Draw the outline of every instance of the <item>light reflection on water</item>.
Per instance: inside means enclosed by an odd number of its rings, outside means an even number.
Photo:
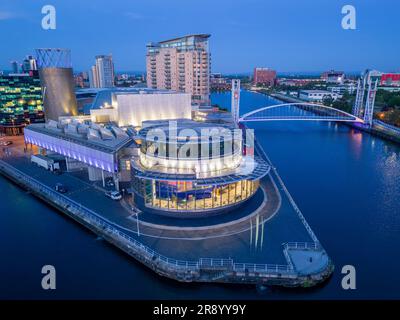
[[[388,270],[400,270],[400,257],[396,254],[400,241],[400,146],[363,132],[358,131],[344,124],[315,122],[282,122],[248,124],[256,129],[256,135],[276,167],[309,223],[338,268],[345,264],[352,264],[358,267],[358,274],[362,289],[357,290],[357,297],[400,297],[400,275],[393,271],[389,277],[375,277],[376,271],[384,266]],[[254,99],[246,92],[242,92],[241,114],[268,104],[277,104],[273,100],[265,98],[262,102],[258,94]],[[317,296],[326,296],[343,297],[343,293],[338,290],[341,274],[335,273],[333,279]],[[229,99],[223,104],[226,95],[222,94],[215,99],[224,106],[229,106]]]
[[[177,299],[181,298],[226,299],[248,298],[277,299],[335,298],[340,299],[363,298],[400,298],[400,258],[397,253],[400,242],[400,147],[396,145],[345,126],[331,123],[276,122],[253,124],[257,137],[268,154],[311,227],[336,265],[336,270],[332,278],[322,287],[306,291],[286,290],[274,290],[261,297],[253,287],[245,287],[198,284],[182,284],[162,278],[124,256],[101,241],[96,241],[94,236],[23,191],[0,177],[0,186],[3,197],[14,201],[0,201],[0,243],[8,245],[0,247],[0,255],[7,258],[6,263],[0,263],[0,275],[5,275],[0,283],[0,298],[49,298],[48,292],[44,292],[40,286],[40,269],[45,264],[54,264],[58,270],[60,287],[52,297],[65,298]],[[357,290],[344,292],[340,286],[341,279],[340,268],[346,264],[353,264],[357,269]],[[241,113],[276,102],[261,95],[241,92]],[[262,247],[267,251],[269,242],[264,240],[272,230],[262,229],[263,223],[259,221],[257,251]],[[213,94],[212,101],[224,107],[230,107],[230,94]],[[255,247],[255,232],[252,236],[253,251]],[[23,282],[14,280],[22,278]]]

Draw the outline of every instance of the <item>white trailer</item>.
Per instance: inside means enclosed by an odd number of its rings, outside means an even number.
[[[54,161],[54,160],[39,154],[37,155],[32,155],[31,158],[31,163],[35,163],[37,165],[46,169],[46,170],[55,171],[60,169],[59,163]]]

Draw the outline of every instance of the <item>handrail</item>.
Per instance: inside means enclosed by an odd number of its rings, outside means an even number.
[[[150,262],[161,262],[165,264],[167,268],[183,269],[183,271],[198,271],[202,270],[202,263],[207,263],[212,266],[218,266],[225,267],[227,271],[244,272],[254,272],[270,274],[284,274],[296,276],[296,271],[289,265],[267,264],[241,263],[236,263],[231,259],[201,258],[197,261],[178,260],[164,256],[111,225],[106,219],[100,216],[92,210],[58,192],[29,176],[0,159],[0,167],[13,173],[17,173],[20,179],[23,179],[35,187],[63,203],[65,207],[76,209],[73,213],[85,221],[93,224],[97,227],[103,229],[105,233],[110,233],[127,241],[127,245],[128,249],[135,249],[136,253],[142,254],[142,257]]]
[[[400,128],[389,124],[379,120],[375,119],[374,121],[373,119],[373,125],[382,127],[387,130],[394,132],[396,134],[400,134]]]
[[[344,120],[348,119],[348,121],[361,122],[362,124],[363,120],[358,117],[346,112],[342,110],[320,104],[305,102],[295,102],[291,103],[287,103],[272,105],[270,105],[253,110],[243,115],[239,118],[239,122],[247,121],[252,119],[248,117],[263,111],[268,110],[290,106],[288,107],[299,105],[305,106],[310,108],[321,109],[335,112],[337,114],[330,118],[329,116],[326,118],[329,118],[329,121],[333,120]],[[301,118],[302,116],[292,115],[294,116],[287,117],[287,119],[294,119],[298,118],[300,120],[305,120]],[[282,120],[284,117],[278,117],[276,118]],[[248,120],[245,118],[249,118]],[[318,119],[317,118],[312,119]]]
[[[255,148],[257,148],[257,151],[261,153],[264,157],[264,158],[268,163],[271,167],[278,181],[285,193],[289,201],[294,209],[298,215],[304,226],[309,234],[311,238],[315,243],[319,243],[319,241],[315,235],[311,228],[305,219],[302,213],[295,202],[294,201],[291,195],[283,182],[276,169],[272,164],[272,163],[259,143],[254,136],[254,140]]]

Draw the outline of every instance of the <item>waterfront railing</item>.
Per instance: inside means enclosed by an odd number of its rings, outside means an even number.
[[[201,258],[197,261],[178,260],[164,256],[130,236],[115,227],[112,222],[90,209],[64,195],[59,193],[48,186],[36,180],[2,160],[0,160],[0,167],[11,176],[27,183],[29,187],[55,200],[57,204],[67,209],[72,213],[90,225],[102,230],[105,234],[112,235],[114,240],[118,240],[125,244],[127,249],[139,256],[140,260],[144,260],[150,264],[163,264],[166,270],[187,273],[210,269],[209,266],[227,272],[231,272],[244,273],[247,277],[252,277],[262,276],[266,277],[271,276],[280,276],[284,275],[289,278],[296,277],[297,274],[292,265],[240,263],[236,263],[231,259],[205,258]]]
[[[373,123],[374,126],[379,128],[379,127],[394,134],[398,136],[400,136],[400,128],[386,123],[382,121],[378,120],[374,120]]]
[[[320,247],[319,241],[306,220],[303,215],[301,211],[293,199],[290,193],[283,182],[283,181],[267,155],[260,144],[259,143],[254,136],[254,140],[255,148],[264,159],[271,167],[279,183],[286,195],[293,208],[296,212],[298,216],[314,243],[318,244]]]

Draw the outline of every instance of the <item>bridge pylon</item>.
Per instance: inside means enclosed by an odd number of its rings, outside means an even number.
[[[231,111],[232,117],[234,122],[237,123],[239,122],[240,100],[240,80],[238,79],[232,79],[231,98]]]
[[[361,110],[363,109],[363,105],[365,89],[366,85],[366,78],[364,77],[365,78],[360,78],[358,81],[356,97],[352,112],[352,114],[358,117],[360,117]]]
[[[352,113],[357,117],[363,118],[365,124],[371,126],[372,124],[374,108],[375,98],[379,79],[382,73],[378,71],[374,70],[366,70],[362,77],[358,81],[357,92],[354,106],[353,107]],[[366,91],[367,93],[366,98],[365,95]]]

